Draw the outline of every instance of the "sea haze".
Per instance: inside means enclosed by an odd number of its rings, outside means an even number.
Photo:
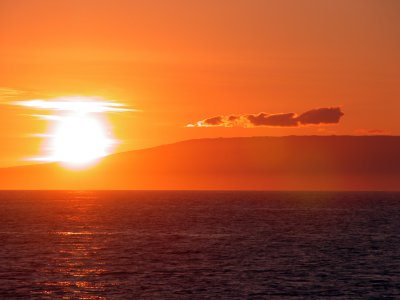
[[[77,299],[258,299],[319,298],[349,299],[395,297],[400,296],[400,193],[358,192],[266,192],[128,191],[109,192],[73,191],[1,191],[0,196],[0,298],[54,299],[63,297]]]

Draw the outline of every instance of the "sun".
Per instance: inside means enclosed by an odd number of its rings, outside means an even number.
[[[113,143],[113,140],[108,137],[106,127],[101,119],[86,113],[80,113],[78,112],[71,115],[60,117],[56,125],[52,138],[51,149],[52,155],[51,160],[65,163],[71,165],[85,165],[94,161],[99,158],[107,155],[109,150]]]
[[[46,134],[38,134],[38,136],[45,137],[43,148],[44,156],[33,158],[30,160],[50,162],[60,162],[67,167],[79,168],[84,167],[98,161],[102,157],[107,156],[113,152],[115,146],[121,142],[113,138],[109,124],[106,117],[108,113],[118,114],[125,112],[131,112],[138,111],[114,100],[107,100],[101,97],[95,96],[64,96],[45,100],[43,99],[37,99],[21,101],[17,101],[13,104],[33,109],[39,110],[43,113],[31,115],[42,120],[49,122],[50,126]]]

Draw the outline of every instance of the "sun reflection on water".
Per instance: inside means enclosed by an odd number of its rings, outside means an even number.
[[[46,298],[85,299],[107,299],[101,295],[106,291],[106,282],[102,276],[107,273],[107,260],[101,258],[98,252],[102,249],[102,232],[100,232],[92,211],[93,206],[88,199],[90,199],[90,192],[70,193],[73,197],[70,202],[71,207],[66,208],[68,214],[62,214],[64,230],[50,232],[50,238],[54,240],[55,250],[55,254],[51,261],[47,262],[47,268],[51,269],[47,282],[40,282],[40,296]]]

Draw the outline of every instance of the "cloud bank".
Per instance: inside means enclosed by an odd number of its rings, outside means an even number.
[[[199,121],[194,124],[188,124],[187,127],[258,127],[262,126],[267,127],[297,127],[305,125],[335,124],[339,123],[340,119],[344,114],[339,107],[330,107],[328,108],[318,108],[307,111],[301,114],[291,113],[284,113],[270,114],[262,112],[257,114],[226,115],[216,116]]]

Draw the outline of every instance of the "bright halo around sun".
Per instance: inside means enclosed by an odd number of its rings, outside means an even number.
[[[115,142],[107,136],[106,128],[99,118],[98,119],[85,113],[62,117],[57,123],[54,134],[53,132],[51,149],[52,155],[51,160],[58,161],[68,164],[75,165],[85,165],[92,162],[101,157],[106,156]]]
[[[14,102],[15,105],[23,106],[29,108],[49,112],[45,114],[34,114],[33,116],[47,121],[51,123],[49,132],[43,135],[46,139],[45,148],[46,155],[33,160],[52,162],[61,162],[65,167],[80,168],[85,167],[94,163],[102,157],[109,155],[112,151],[117,142],[113,137],[106,116],[107,113],[117,113],[129,111],[137,111],[126,107],[126,105],[112,101],[108,101],[98,97],[91,97],[76,96],[72,97],[62,97],[46,100],[38,99]]]

